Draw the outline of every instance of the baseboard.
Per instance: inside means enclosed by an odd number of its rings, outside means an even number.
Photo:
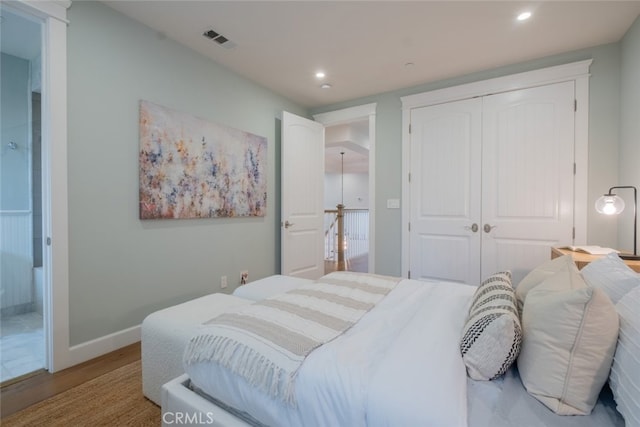
[[[73,346],[69,348],[69,366],[71,366],[84,362],[137,342],[141,340],[141,326],[138,325],[133,327],[104,336],[84,343]]]

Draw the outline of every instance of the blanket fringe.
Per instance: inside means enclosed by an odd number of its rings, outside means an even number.
[[[294,387],[295,381],[295,373],[291,375],[260,353],[229,337],[209,335],[199,335],[191,339],[184,353],[183,362],[188,365],[204,362],[214,362],[236,374],[241,376],[248,380],[252,386],[260,388],[272,397],[281,399],[292,406],[296,406]]]

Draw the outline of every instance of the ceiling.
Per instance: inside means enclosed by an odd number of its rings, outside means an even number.
[[[343,124],[325,127],[325,173],[368,173],[369,167],[370,142],[369,135],[369,119],[356,120],[347,124]]]
[[[613,1],[407,1],[165,1],[105,1],[109,6],[154,29],[163,37],[174,39],[242,75],[307,108],[317,107],[574,50],[619,41],[640,13],[640,0],[623,2]],[[230,40],[235,47],[229,49],[201,35],[211,28]],[[516,15],[528,9],[534,15],[524,23],[516,21]],[[322,69],[327,77],[318,80],[314,73]],[[324,83],[332,84],[330,89],[319,88]]]

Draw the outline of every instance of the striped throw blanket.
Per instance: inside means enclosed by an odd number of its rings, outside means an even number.
[[[214,362],[244,378],[251,384],[261,389],[273,397],[295,406],[294,383],[296,375],[304,359],[316,348],[334,339],[345,332],[389,293],[398,282],[399,278],[352,272],[335,272],[324,276],[315,283],[304,285],[291,291],[248,305],[236,312],[223,314],[207,322],[190,341],[184,353],[184,363],[188,365],[203,362]]]

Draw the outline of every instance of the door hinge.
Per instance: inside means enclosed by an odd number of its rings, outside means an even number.
[[[409,269],[408,274],[408,279],[411,279],[411,273]]]
[[[574,112],[577,112],[577,99],[574,99]]]
[[[411,173],[408,173],[408,182],[411,183]]]
[[[576,234],[575,227],[573,227],[572,232],[572,239],[575,239]]]
[[[575,162],[574,161],[573,168],[573,174],[576,175],[577,170],[577,166]]]
[[[411,124],[409,124],[409,134],[411,134],[412,130]]]
[[[408,226],[408,230],[410,233],[411,229],[411,224],[409,221]]]

